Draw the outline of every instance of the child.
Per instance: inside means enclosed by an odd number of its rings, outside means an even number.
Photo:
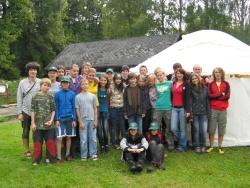
[[[153,171],[155,167],[165,170],[164,161],[164,147],[162,143],[163,142],[163,138],[161,132],[158,131],[159,127],[157,122],[155,121],[150,124],[150,129],[149,127],[150,132],[147,136],[147,140],[149,144],[149,148],[147,151],[147,159],[148,159],[150,163],[147,169],[147,172],[151,172]]]
[[[31,157],[31,153],[29,149],[29,136],[31,121],[31,114],[30,110],[32,97],[33,96],[40,90],[40,79],[37,78],[37,74],[39,70],[40,65],[36,62],[29,62],[26,66],[26,72],[28,73],[28,77],[20,81],[17,91],[17,110],[18,120],[20,120],[22,124],[22,128],[23,130],[22,134],[22,138],[24,149],[24,157],[28,159],[32,158]]]
[[[147,86],[149,90],[149,98],[151,106],[151,118],[152,120],[156,120],[155,105],[155,104],[157,97],[157,93],[155,85],[156,78],[155,74],[150,74],[149,76],[148,74],[147,81]]]
[[[174,145],[173,134],[170,129],[171,107],[172,109],[171,102],[171,94],[172,84],[170,81],[166,81],[166,77],[165,73],[161,68],[157,68],[155,71],[155,74],[158,80],[158,81],[155,85],[157,93],[157,98],[155,104],[157,121],[160,126],[160,129],[166,137],[166,139],[168,146],[168,150],[172,151],[174,149]],[[163,130],[162,122],[162,118],[164,122],[166,127]]]
[[[137,78],[138,81],[138,85],[141,90],[143,94],[144,101],[143,101],[145,108],[146,114],[144,118],[143,119],[143,133],[146,137],[147,130],[148,132],[149,125],[152,120],[151,119],[152,115],[151,114],[151,107],[149,95],[149,90],[147,86],[147,78],[145,76],[141,75],[140,74]]]
[[[208,92],[207,88],[202,82],[200,75],[196,74],[192,74],[190,79],[191,83],[190,91],[190,95],[191,113],[193,121],[193,129],[194,141],[193,145],[195,148],[196,153],[204,153],[205,151],[206,143],[206,139],[208,120],[208,115],[210,111],[209,107]]]
[[[76,93],[77,94],[81,92],[81,87],[80,82],[82,78],[81,74],[80,76],[79,73],[79,66],[77,64],[73,64],[71,67],[70,72],[70,82],[69,89]]]
[[[109,108],[110,122],[110,133],[111,143],[114,148],[119,149],[119,146],[116,145],[116,138],[119,139],[119,134],[115,135],[117,128],[117,122],[118,124],[120,129],[121,135],[123,138],[125,136],[124,109],[124,103],[123,99],[124,89],[123,85],[122,80],[121,74],[117,73],[114,76],[113,80],[113,84],[110,85],[109,104],[110,104]]]
[[[108,99],[107,95],[108,89],[108,81],[106,75],[101,75],[99,79],[98,92],[99,109],[98,112],[98,126],[97,131],[99,143],[101,150],[101,152],[107,152],[108,150]]]
[[[58,92],[60,89],[60,84],[61,83],[57,82],[58,71],[56,67],[50,67],[48,71],[48,78],[49,78],[51,82],[51,86],[48,91],[48,92],[54,96],[56,92]]]
[[[47,78],[45,78],[41,80],[40,85],[40,92],[35,95],[32,99],[31,106],[31,127],[33,132],[34,152],[34,156],[33,165],[37,165],[41,161],[42,157],[42,148],[43,140],[45,140],[46,144],[46,149],[48,153],[46,163],[50,163],[51,160],[55,159],[56,156],[55,137],[54,119],[55,113],[55,106],[54,99],[52,95],[48,94],[48,90],[51,85],[51,81]]]
[[[90,62],[85,62],[87,63],[83,63],[81,73],[82,78],[87,79],[89,71],[89,70],[92,66]]]
[[[125,160],[128,164],[131,172],[140,172],[142,171],[145,158],[145,154],[146,150],[148,147],[148,143],[147,141],[138,130],[138,126],[136,122],[130,122],[129,125],[127,136],[122,139],[120,143],[120,145],[123,151],[123,155]]]
[[[81,153],[81,160],[87,160],[88,153],[93,160],[97,160],[98,159],[97,154],[97,143],[96,139],[97,117],[97,110],[96,103],[97,105],[97,100],[96,96],[92,94],[88,91],[89,85],[89,83],[87,79],[82,79],[81,82],[82,92],[76,96],[75,103],[76,110],[79,123],[79,133],[80,137]]]
[[[57,82],[58,80],[60,83],[60,79],[65,75],[65,71],[66,71],[64,66],[63,65],[59,65],[57,68],[58,72]]]
[[[137,75],[134,73],[129,73],[129,80],[130,84],[129,87],[127,87],[124,93],[124,110],[125,118],[128,119],[128,122],[135,122],[137,123],[139,128],[139,132],[142,133],[143,130],[142,125],[142,118],[146,117],[145,116],[146,111],[145,108],[145,101],[144,96],[142,91],[137,85]]]
[[[56,112],[56,118],[55,116],[56,121],[57,147],[57,164],[61,164],[61,150],[62,138],[66,136],[66,160],[69,161],[73,159],[70,155],[71,141],[71,137],[77,136],[76,135],[76,129],[75,131],[76,123],[75,102],[75,94],[73,91],[69,90],[70,77],[68,76],[63,76],[61,79],[61,90],[55,94]]]

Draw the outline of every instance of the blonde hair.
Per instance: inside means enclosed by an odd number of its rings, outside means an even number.
[[[40,87],[41,86],[44,84],[47,84],[50,88],[51,86],[51,80],[48,78],[43,78],[40,83]]]
[[[225,72],[221,67],[217,67],[215,68],[214,68],[212,73],[214,81],[215,79],[215,71],[218,70],[221,74],[221,80],[225,80]]]
[[[97,74],[96,73],[96,69],[94,68],[90,68],[88,74],[91,73]]]
[[[160,72],[164,74],[165,76],[165,71],[161,68],[159,67],[155,69],[154,74],[156,75]]]
[[[86,82],[89,84],[89,81],[86,79],[81,79],[80,82],[80,84],[82,84]]]

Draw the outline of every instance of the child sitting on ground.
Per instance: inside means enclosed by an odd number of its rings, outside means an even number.
[[[158,131],[159,127],[157,122],[156,121],[152,121],[154,122],[151,122],[149,130],[150,132],[147,136],[147,140],[149,144],[149,148],[147,151],[147,161],[148,159],[150,163],[147,169],[147,172],[151,172],[157,167],[163,170],[165,170],[164,159],[164,147],[162,143],[163,141],[163,137],[161,133],[161,132]]]
[[[138,130],[138,126],[136,122],[130,122],[129,125],[127,136],[121,140],[120,145],[123,151],[123,155],[125,160],[128,164],[131,172],[135,173],[136,172],[140,172],[143,170],[143,166],[145,159],[145,152],[148,147],[148,143],[147,141]]]

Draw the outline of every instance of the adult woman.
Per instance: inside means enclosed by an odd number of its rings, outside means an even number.
[[[203,83],[202,85],[201,77],[197,74],[193,74],[190,79],[191,83],[190,90],[190,99],[191,113],[193,120],[194,141],[193,146],[194,146],[197,153],[201,153],[205,152],[205,148],[207,129],[208,120],[209,106],[207,88]]]
[[[171,122],[171,127],[172,131],[177,139],[178,143],[177,151],[183,152],[187,150],[187,141],[186,128],[187,130],[186,120],[190,115],[189,91],[189,83],[187,82],[186,73],[183,68],[179,68],[176,72],[175,75],[176,79],[173,84],[172,91],[172,103],[173,109],[172,107]]]
[[[224,152],[222,149],[222,144],[227,122],[227,109],[229,105],[228,101],[230,97],[230,87],[229,83],[225,81],[225,73],[223,69],[219,67],[218,67],[213,70],[213,75],[214,81],[209,84],[208,89],[208,94],[210,101],[211,115],[209,125],[209,138],[210,146],[207,152],[211,152],[214,148],[213,149],[214,137],[215,131],[218,125],[218,145],[219,149],[218,149],[220,154],[224,154]]]

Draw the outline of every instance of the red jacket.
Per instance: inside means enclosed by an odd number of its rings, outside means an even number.
[[[228,101],[230,97],[230,87],[229,83],[223,80],[224,81],[221,81],[220,87],[217,86],[216,81],[211,82],[208,86],[208,96],[210,100],[210,108],[213,110],[225,111],[228,107],[229,105]]]

